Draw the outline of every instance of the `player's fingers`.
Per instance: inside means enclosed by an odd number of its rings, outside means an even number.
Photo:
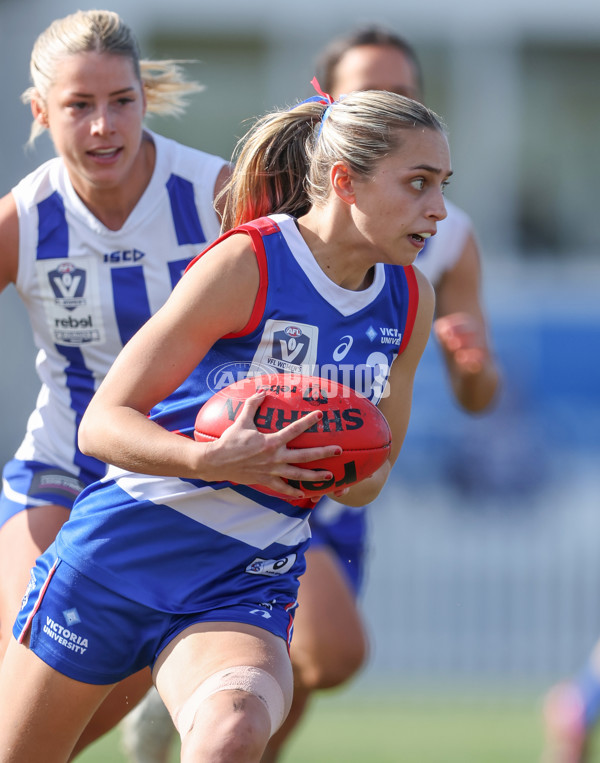
[[[287,448],[283,456],[285,463],[290,464],[296,464],[316,461],[341,455],[342,451],[341,447],[337,445],[328,445],[326,446],[317,446],[305,448]]]
[[[334,475],[329,469],[303,469],[299,467],[291,465],[286,465],[278,476],[282,478],[282,479],[305,482],[327,482],[333,479]]]
[[[242,408],[236,420],[241,426],[246,426],[253,425],[254,417],[260,406],[264,400],[266,395],[266,390],[262,389],[249,396],[244,402]]]
[[[272,435],[276,437],[283,443],[287,443],[304,432],[312,427],[316,426],[323,416],[322,411],[317,410],[311,412],[304,416],[288,424],[278,432]]]

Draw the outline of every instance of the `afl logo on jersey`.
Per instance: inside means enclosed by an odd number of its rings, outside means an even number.
[[[282,331],[275,331],[273,336],[272,353],[273,358],[287,364],[292,364],[296,366],[302,365],[307,353],[310,344],[308,336],[304,335],[301,328],[296,325],[286,326]]]
[[[254,356],[252,360],[249,375],[257,375],[255,369],[267,368],[269,372],[311,374],[316,365],[319,330],[317,326],[288,320],[267,319]],[[264,373],[260,370],[257,373]]]
[[[49,282],[55,297],[55,302],[67,310],[74,310],[85,302],[84,296],[86,283],[86,272],[82,269],[69,262],[63,262],[56,268],[48,273]]]

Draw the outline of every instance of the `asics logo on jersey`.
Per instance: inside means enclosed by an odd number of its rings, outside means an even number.
[[[253,610],[249,610],[249,614],[259,615],[262,617],[266,619],[270,619],[272,615],[268,612],[263,610],[257,609],[251,609]]]
[[[145,252],[135,249],[129,250],[118,250],[104,254],[103,259],[104,263],[117,263],[124,262],[128,263],[133,262],[137,262],[146,256]]]
[[[353,343],[353,337],[349,335],[344,335],[346,336],[341,337],[340,344],[334,349],[333,356],[333,360],[337,362],[341,361],[347,354],[351,348]]]
[[[296,554],[291,554],[279,559],[264,559],[259,557],[254,559],[246,568],[247,573],[256,575],[273,576],[281,575],[288,571],[292,567],[296,560]]]

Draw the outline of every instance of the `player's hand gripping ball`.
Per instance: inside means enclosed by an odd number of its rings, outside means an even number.
[[[301,448],[336,444],[342,448],[341,455],[302,464],[302,468],[329,470],[333,475],[330,480],[316,482],[288,480],[293,486],[302,490],[311,498],[344,489],[372,475],[388,459],[391,443],[391,431],[383,414],[366,398],[348,387],[327,379],[293,374],[267,374],[243,379],[219,390],[202,406],[196,418],[194,436],[197,441],[214,441],[236,420],[245,400],[259,390],[266,389],[266,395],[253,420],[257,428],[262,433],[275,432],[317,408],[324,414],[319,422],[288,443],[288,448]],[[263,492],[278,495],[271,489],[258,485],[252,485]]]

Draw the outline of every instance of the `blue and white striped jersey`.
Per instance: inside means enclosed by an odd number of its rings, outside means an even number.
[[[76,445],[76,431],[84,409],[118,353],[135,331],[163,304],[190,260],[218,235],[220,226],[213,204],[215,181],[226,160],[182,145],[150,132],[156,147],[156,164],[150,183],[122,228],[114,232],[103,225],[80,200],[73,188],[61,158],[52,159],[27,176],[12,190],[19,216],[19,257],[17,289],[28,311],[38,352],[36,367],[42,383],[35,410],[29,418],[26,435],[15,456],[22,460],[35,460],[63,468],[86,482],[103,476],[105,465],[81,454]]]

